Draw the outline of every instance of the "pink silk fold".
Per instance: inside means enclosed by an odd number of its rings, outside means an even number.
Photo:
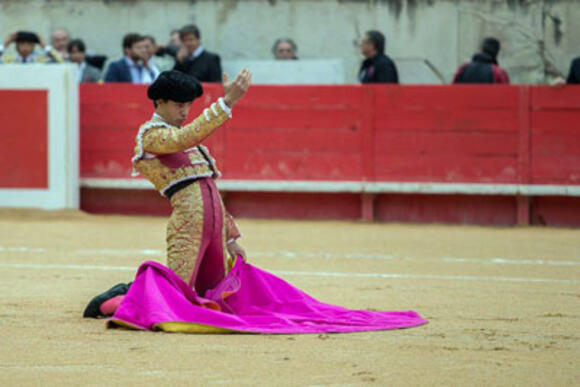
[[[194,292],[186,283],[167,267],[152,261],[145,262],[139,268],[135,279],[126,296],[114,315],[109,321],[109,326],[126,325],[145,330],[154,330],[156,324],[172,322],[199,324],[205,326],[222,328],[237,332],[277,334],[330,333],[399,329],[418,326],[428,323],[415,311],[379,312],[363,310],[352,310],[320,302],[283,280],[267,272],[238,259],[232,269],[225,278],[201,297]]]

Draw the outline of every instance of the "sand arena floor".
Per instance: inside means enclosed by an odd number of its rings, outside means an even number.
[[[138,265],[149,258],[163,262],[165,219],[150,217],[93,216],[77,212],[51,213],[1,210],[0,221],[0,386],[42,385],[355,385],[364,383],[382,385],[579,385],[580,375],[580,230],[540,228],[492,228],[427,225],[396,225],[335,222],[239,220],[244,236],[242,243],[254,264],[276,273],[321,300],[353,308],[369,308],[383,310],[416,310],[431,321],[426,326],[405,330],[335,335],[185,335],[105,329],[104,321],[81,319],[82,309],[92,296],[116,283],[131,280]]]

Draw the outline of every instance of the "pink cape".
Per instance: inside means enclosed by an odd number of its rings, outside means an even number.
[[[281,334],[348,332],[398,329],[419,326],[428,322],[414,311],[380,312],[361,310],[352,310],[319,302],[310,296],[281,279],[269,273],[238,259],[229,274],[214,288],[206,292],[203,298],[197,295],[186,283],[167,267],[152,261],[145,262],[139,267],[136,277],[129,291],[114,315],[109,321],[109,327],[118,325],[143,330],[162,330],[176,332],[243,332]]]

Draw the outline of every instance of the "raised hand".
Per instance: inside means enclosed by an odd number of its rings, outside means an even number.
[[[3,44],[6,48],[7,47],[16,39],[16,32],[14,32],[7,36]]]
[[[251,83],[252,75],[250,71],[246,69],[242,69],[233,81],[230,81],[224,72],[223,77],[224,99],[226,104],[231,108],[236,103],[244,96],[248,89]]]

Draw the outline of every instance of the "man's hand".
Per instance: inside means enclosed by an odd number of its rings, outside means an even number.
[[[551,86],[553,87],[560,88],[566,85],[566,80],[562,77],[560,76],[550,83]]]
[[[176,56],[176,60],[180,63],[183,63],[185,59],[188,55],[187,49],[183,46],[181,46]]]
[[[42,36],[40,34],[36,34],[39,41],[39,44],[42,49],[44,49],[46,45],[44,40]]]
[[[7,36],[3,44],[6,49],[16,38],[16,32],[14,32]]]
[[[223,75],[224,100],[227,105],[231,108],[236,103],[244,96],[251,83],[252,75],[250,71],[246,69],[242,69],[233,81],[230,81],[225,73]]]
[[[228,253],[229,253],[231,257],[236,258],[240,255],[245,263],[247,260],[247,255],[244,249],[234,241],[235,242],[228,243],[227,246]]]

